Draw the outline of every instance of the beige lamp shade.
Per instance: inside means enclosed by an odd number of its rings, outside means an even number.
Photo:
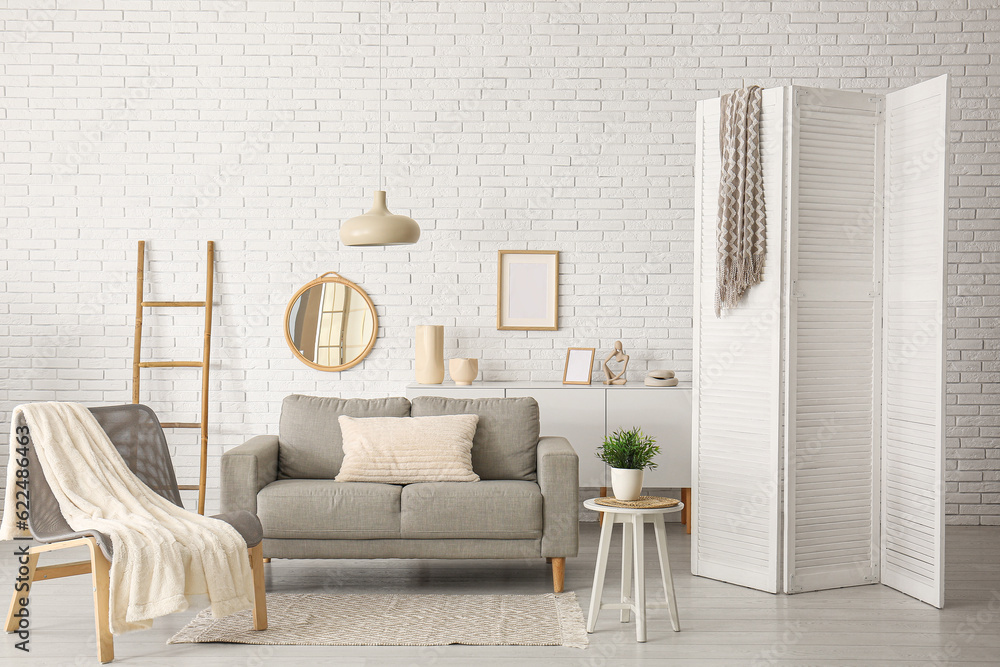
[[[389,211],[386,204],[386,191],[375,191],[373,207],[362,215],[350,219],[340,226],[340,239],[343,244],[349,246],[378,246],[412,244],[419,240],[420,230],[418,223],[407,216],[394,214]]]

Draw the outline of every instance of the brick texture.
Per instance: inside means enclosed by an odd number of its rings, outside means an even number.
[[[413,376],[412,347],[415,324],[446,324],[446,355],[480,357],[483,379],[558,380],[567,346],[627,346],[635,379],[648,367],[671,367],[690,378],[694,102],[751,81],[764,86],[799,84],[883,92],[948,72],[954,85],[949,347],[949,521],[964,524],[1000,524],[1000,336],[995,331],[1000,312],[1000,9],[989,1],[561,2],[385,2],[384,177],[391,207],[420,221],[424,238],[413,247],[361,250],[338,245],[338,223],[367,209],[377,182],[377,1],[351,1],[9,0],[0,11],[4,32],[0,62],[0,192],[3,196],[0,271],[0,422],[8,424],[14,404],[67,399],[93,404],[129,401],[136,240],[149,240],[149,292],[156,298],[197,299],[203,288],[204,241],[218,242],[209,507],[218,506],[218,457],[250,435],[276,430],[280,398],[291,392],[352,396],[398,395]],[[378,307],[381,338],[365,363],[339,375],[313,371],[293,359],[282,336],[284,307],[297,286],[332,269],[363,285]],[[557,332],[500,332],[495,329],[496,252],[505,247],[561,250],[561,329]],[[197,370],[145,371],[143,398],[166,419],[192,420],[197,410]],[[147,317],[152,358],[198,358],[200,344],[198,315],[160,312]],[[171,434],[181,481],[196,477],[195,435]]]

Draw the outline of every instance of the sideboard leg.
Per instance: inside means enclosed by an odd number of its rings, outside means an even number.
[[[682,523],[686,525],[686,530],[687,534],[691,534],[691,487],[681,488],[681,502],[685,505],[681,515]]]

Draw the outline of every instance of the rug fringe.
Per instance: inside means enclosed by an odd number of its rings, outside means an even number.
[[[554,598],[557,612],[561,620],[560,627],[563,631],[563,637],[562,646],[581,649],[586,649],[589,644],[589,640],[584,619],[583,611],[579,603],[575,592],[552,594]]]

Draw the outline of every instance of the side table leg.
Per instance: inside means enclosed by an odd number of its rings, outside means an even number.
[[[644,515],[636,513],[629,516],[633,523],[634,545],[634,564],[635,590],[634,603],[636,607],[636,634],[638,642],[646,642],[646,615],[644,561]]]
[[[664,520],[662,514],[656,514],[653,518],[663,587],[671,618],[672,627],[675,632],[680,630],[679,620],[668,554]]]
[[[594,632],[601,604],[607,562],[614,522],[614,515],[608,515],[607,520],[602,522],[600,541],[588,617],[587,628],[588,633]]]
[[[633,526],[627,518],[623,524],[622,543],[622,562],[621,585],[621,602],[626,603],[630,597],[632,584],[633,550]],[[631,613],[629,609],[622,609],[620,615],[620,622],[625,623],[629,622],[631,618]]]

